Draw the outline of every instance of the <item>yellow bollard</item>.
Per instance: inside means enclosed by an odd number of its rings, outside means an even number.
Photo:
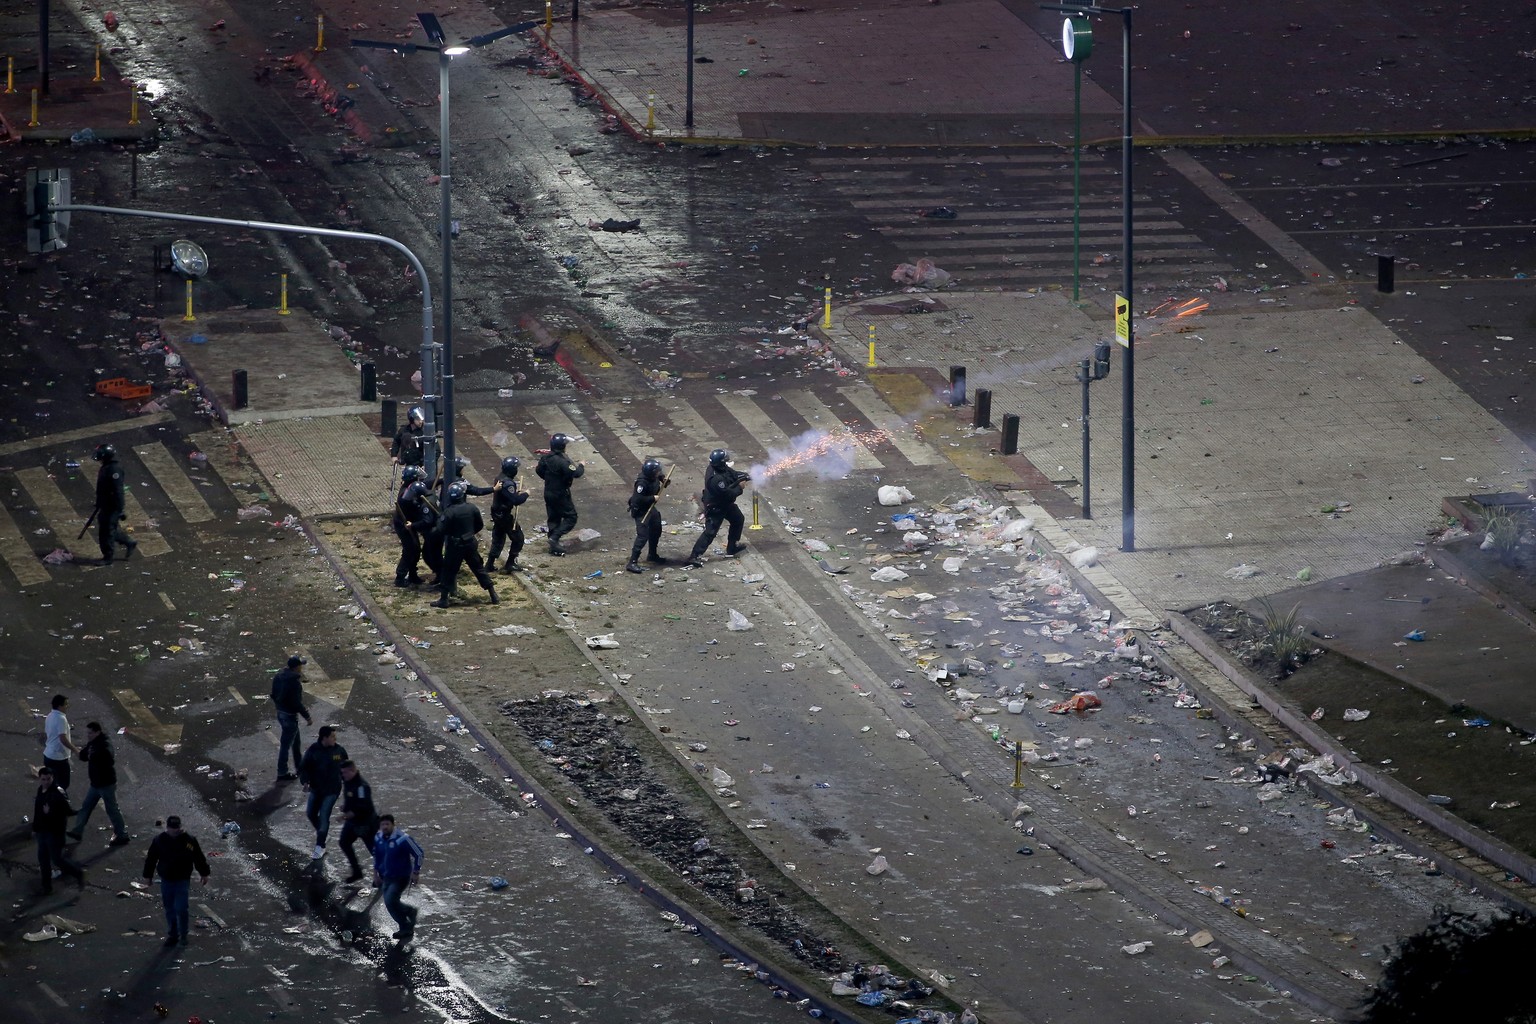
[[[185,313],[183,317],[183,322],[194,322],[196,318],[193,311],[193,282],[189,278],[186,282],[185,309]]]
[[[832,288],[825,288],[824,304],[823,329],[830,330],[832,326]]]
[[[1014,754],[1014,779],[1010,788],[1021,789],[1025,787],[1022,778],[1022,742],[1016,740]]]
[[[545,5],[545,30],[548,35],[552,30],[552,0],[546,0]]]
[[[41,124],[38,118],[39,108],[39,93],[37,88],[31,89],[31,115],[28,123],[28,127],[37,127]]]
[[[15,60],[13,56],[7,56],[7,71],[5,93],[10,94],[14,93],[14,76]]]
[[[279,315],[290,315],[291,311],[288,306],[288,273],[280,273],[280,305],[278,311]]]
[[[869,331],[867,368],[875,368],[877,365],[876,361],[875,336],[876,332],[875,325],[869,324]]]
[[[763,528],[760,522],[759,509],[759,500],[754,490],[752,498],[752,521],[749,530],[761,530]]]
[[[317,42],[313,52],[324,52],[326,49],[324,42],[324,14],[319,14],[317,20]]]
[[[655,120],[654,116],[655,104],[655,96],[654,91],[649,91],[647,98],[647,121],[645,129],[647,133],[653,133],[655,129]]]
[[[99,83],[103,81],[103,77],[101,73],[101,49],[98,44],[95,48],[95,73],[92,82]]]
[[[136,125],[140,124],[138,112],[138,99],[137,88],[135,84],[131,82],[129,83],[131,99],[129,125]]]

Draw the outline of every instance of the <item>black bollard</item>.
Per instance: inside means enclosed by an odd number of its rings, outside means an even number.
[[[949,404],[953,407],[966,405],[967,376],[965,367],[952,365],[949,372],[950,388]]]
[[[372,402],[377,400],[376,375],[375,363],[366,362],[361,365],[361,402]]]
[[[1003,455],[1013,455],[1018,453],[1018,438],[1020,419],[1018,415],[1012,414],[1005,414],[1003,418],[1001,450]]]
[[[1390,293],[1394,291],[1394,258],[1386,255],[1378,255],[1378,280],[1377,291],[1385,293]]]
[[[391,399],[386,399],[381,404],[381,419],[380,436],[393,437],[397,431],[398,401]]]
[[[973,415],[973,429],[991,428],[990,415],[991,411],[992,391],[988,389],[977,389],[975,396],[975,403]]]
[[[232,385],[233,407],[237,409],[247,408],[249,404],[248,377],[247,371],[243,369],[235,369],[232,375]]]

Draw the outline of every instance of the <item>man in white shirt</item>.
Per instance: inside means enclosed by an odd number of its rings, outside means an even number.
[[[62,694],[56,694],[52,699],[52,709],[45,720],[44,764],[52,770],[55,784],[60,790],[67,791],[71,778],[71,756],[79,751],[70,734],[70,726],[64,711],[68,704],[68,698]]]

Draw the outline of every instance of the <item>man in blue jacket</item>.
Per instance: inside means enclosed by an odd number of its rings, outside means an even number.
[[[404,944],[409,943],[413,937],[418,908],[402,903],[401,898],[407,888],[418,881],[424,856],[423,850],[417,842],[402,830],[396,828],[394,814],[383,814],[379,820],[379,830],[373,842],[374,868],[374,884],[380,891],[381,899],[387,911],[399,927],[392,937]]]

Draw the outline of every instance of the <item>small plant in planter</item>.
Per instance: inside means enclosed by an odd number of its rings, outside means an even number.
[[[1259,603],[1264,633],[1263,646],[1274,659],[1278,678],[1282,678],[1295,670],[1310,655],[1311,647],[1306,628],[1299,622],[1299,604],[1293,606],[1287,611],[1278,610],[1269,599],[1265,597]]]
[[[1504,506],[1486,506],[1484,510],[1484,523],[1485,537],[1480,547],[1492,553],[1502,562],[1513,565],[1517,560],[1517,554],[1523,539],[1522,518]]]

